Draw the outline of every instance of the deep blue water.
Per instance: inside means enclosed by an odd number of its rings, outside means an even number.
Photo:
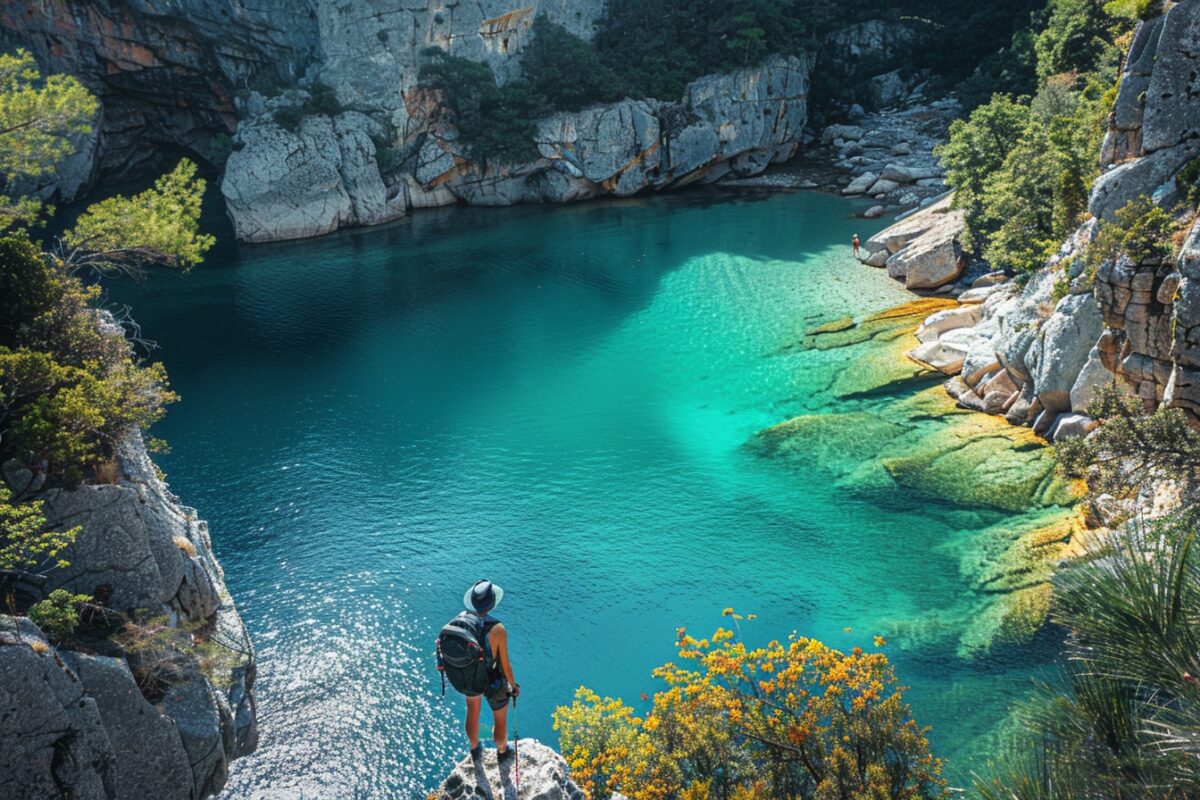
[[[304,243],[217,249],[200,269],[110,286],[112,299],[130,304],[183,398],[156,431],[174,450],[158,458],[174,490],[210,521],[215,549],[258,648],[261,748],[234,766],[226,798],[417,798],[463,750],[460,700],[441,697],[430,651],[436,629],[457,610],[466,585],[488,575],[508,591],[496,615],[508,623],[521,696],[520,733],[554,741],[550,715],[580,684],[633,701],[656,687],[650,669],[673,656],[676,626],[711,632],[726,605],[759,615],[747,635],[766,640],[795,630],[841,647],[864,644],[904,620],[958,619],[976,604],[951,545],[997,518],[895,493],[883,505],[811,472],[763,459],[742,446],[756,431],[799,413],[845,410],[829,387],[848,362],[845,349],[772,355],[817,321],[878,310],[911,299],[880,271],[857,266],[845,243],[873,232],[849,201],[814,193],[719,201],[696,194],[562,207],[426,212],[384,228],[345,232]],[[919,721],[934,726],[933,743],[960,775],[975,765],[1011,700],[1025,693],[1043,655],[1011,651],[968,661],[946,646],[888,645]]]

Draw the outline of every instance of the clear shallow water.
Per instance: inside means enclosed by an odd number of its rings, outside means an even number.
[[[294,244],[220,249],[191,275],[156,274],[147,283],[110,286],[112,300],[131,304],[147,338],[157,340],[182,399],[158,428],[175,452],[158,458],[176,492],[208,520],[226,578],[258,646],[261,749],[235,766],[224,798],[417,798],[438,781],[462,749],[460,699],[441,699],[430,653],[435,630],[457,610],[464,587],[485,574],[507,588],[498,616],[508,622],[521,694],[520,733],[554,742],[550,715],[580,684],[633,701],[656,688],[650,670],[672,656],[677,625],[709,633],[727,605],[760,615],[747,633],[765,640],[795,630],[841,647],[860,645],[908,620],[969,618],[978,601],[961,576],[955,545],[1001,519],[997,513],[951,508],[897,492],[882,498],[845,491],[822,473],[761,458],[743,446],[757,431],[797,414],[866,408],[874,401],[835,401],[829,385],[857,348],[775,354],[816,322],[879,310],[911,299],[881,272],[857,266],[844,243],[873,232],[849,201],[813,193],[711,203],[702,194],[563,207],[429,212],[391,226]],[[1025,650],[966,661],[949,645],[897,640],[888,647],[920,722],[934,726],[933,744],[959,777],[978,760],[1010,701],[1024,695],[1045,654]]]

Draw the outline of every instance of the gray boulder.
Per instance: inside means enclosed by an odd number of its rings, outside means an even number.
[[[625,100],[612,105],[592,107],[579,112],[555,114],[540,122],[535,139],[544,157],[565,160],[578,168],[581,174],[594,183],[612,182],[612,191],[619,196],[633,194],[646,187],[645,175],[659,167],[660,127],[653,108],[645,101]]]
[[[1093,346],[1088,355],[1087,359],[1070,391],[1070,407],[1073,412],[1081,413],[1086,412],[1089,405],[1096,397],[1102,388],[1113,383],[1114,375],[1103,365],[1098,347]]]
[[[878,179],[878,174],[868,171],[853,179],[847,186],[842,189],[842,193],[846,195],[854,195],[866,193],[875,183]]]
[[[1031,349],[1027,362],[1031,368],[1037,395],[1044,408],[1055,413],[1069,412],[1072,408],[1072,391],[1103,328],[1103,322],[1098,304],[1092,295],[1068,295],[1059,301],[1055,311],[1042,326],[1041,336]]]
[[[32,622],[0,615],[0,785],[7,800],[44,800],[66,796],[80,800],[111,800],[116,797],[115,765],[117,757],[106,733],[95,698],[85,695],[80,679],[58,659],[56,653]]]
[[[239,147],[228,159],[221,189],[238,238],[245,241],[268,241],[318,236],[348,225],[380,223],[403,216],[406,210],[402,194],[399,202],[391,202],[375,161],[376,151],[369,134],[377,127],[363,114],[348,111],[333,118],[320,115],[305,117],[294,134],[265,119],[249,120],[240,125],[236,138]]]
[[[1089,210],[1096,219],[1111,219],[1114,213],[1129,202],[1143,195],[1150,197],[1163,184],[1172,178],[1188,161],[1200,155],[1200,146],[1192,141],[1154,152],[1147,156],[1113,167],[1098,177],[1093,185],[1089,201]]]
[[[904,278],[907,289],[934,289],[952,282],[962,274],[964,264],[959,239],[965,227],[965,215],[960,210],[934,215],[932,226],[889,258],[887,262],[888,273],[894,278]]]

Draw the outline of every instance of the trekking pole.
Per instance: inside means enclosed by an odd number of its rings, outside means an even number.
[[[520,784],[519,736],[519,730],[517,722],[517,699],[514,695],[512,699],[513,707],[514,748],[515,774],[515,785],[517,797],[519,798]]]

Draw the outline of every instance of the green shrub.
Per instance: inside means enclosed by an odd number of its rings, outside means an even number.
[[[1090,491],[1093,495],[1110,494],[1119,497],[1135,496],[1141,488],[1162,477],[1168,476],[1180,483],[1186,491],[1200,486],[1200,435],[1189,423],[1186,413],[1180,409],[1162,407],[1147,413],[1142,401],[1119,390],[1114,385],[1104,388],[1087,409],[1087,414],[1103,422],[1096,432],[1085,439],[1065,440],[1055,447],[1060,466],[1069,477],[1088,477]]]
[[[1086,256],[1089,269],[1094,272],[1102,263],[1114,261],[1123,257],[1136,264],[1169,257],[1173,251],[1172,237],[1177,227],[1175,219],[1144,195],[1117,210],[1111,220],[1101,221],[1098,232],[1088,247]]]
[[[499,87],[490,66],[445,53],[437,48],[427,48],[423,53],[423,63],[419,71],[419,80],[425,85],[439,90],[442,94],[443,103],[451,114],[469,155],[479,162],[516,163],[530,160],[538,156],[534,141],[534,122],[545,108],[543,101],[530,90],[527,84],[517,83]]]
[[[33,288],[10,305],[0,304],[0,309],[19,310],[25,318],[0,330],[0,428],[6,431],[0,443],[0,460],[15,457],[27,464],[45,464],[51,480],[67,485],[78,484],[111,459],[116,444],[129,433],[145,428],[161,417],[165,404],[175,399],[167,388],[165,371],[160,364],[140,365],[134,361],[131,346],[118,327],[103,324],[91,305],[98,292],[52,266],[22,237],[0,237],[0,279]]]
[[[28,617],[45,633],[55,639],[61,640],[72,636],[79,623],[79,613],[77,605],[91,600],[87,595],[74,594],[62,589],[58,589],[51,592],[49,596],[31,607],[28,612]]]
[[[335,116],[343,111],[344,107],[338,98],[334,89],[326,84],[316,82],[308,89],[309,95],[304,104],[306,114],[321,114],[329,116]]]
[[[1017,738],[1010,743],[999,770],[975,786],[984,800],[1071,800],[1087,798],[1157,798],[1179,800],[1200,796],[1200,767],[1192,746],[1200,735],[1200,687],[1195,676],[1200,674],[1200,571],[1195,544],[1195,520],[1183,513],[1156,522],[1136,524],[1110,539],[1098,557],[1063,570],[1057,578],[1052,617],[1068,633],[1062,678],[1046,686],[1018,713]]]
[[[241,662],[239,654],[210,639],[208,627],[203,623],[185,621],[173,626],[165,615],[156,617],[130,619],[112,638],[123,650],[135,679],[143,695],[153,702],[160,700],[172,686],[202,676],[219,688],[227,687],[231,678],[230,670]]]
[[[1176,177],[1177,185],[1186,202],[1194,205],[1200,202],[1200,158],[1190,160]]]
[[[295,133],[299,128],[305,116],[305,112],[301,106],[294,106],[290,105],[279,107],[273,112],[272,117],[275,123],[289,132]]]

